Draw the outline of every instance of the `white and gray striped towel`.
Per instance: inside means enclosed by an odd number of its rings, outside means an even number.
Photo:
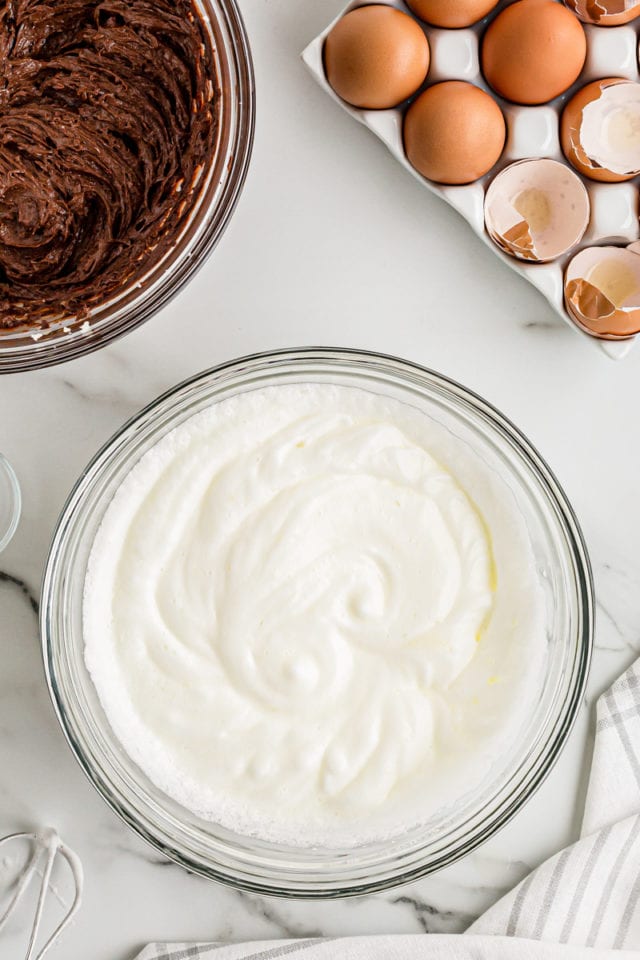
[[[595,747],[580,840],[544,863],[461,935],[401,935],[222,944],[150,944],[136,960],[240,960],[296,960],[304,953],[304,960],[468,960],[579,960],[610,960],[633,957],[640,959],[640,661],[636,663],[598,700]]]

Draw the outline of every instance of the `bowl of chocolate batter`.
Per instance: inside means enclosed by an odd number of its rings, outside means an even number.
[[[213,249],[232,213],[244,181],[250,157],[254,122],[254,83],[249,45],[235,0],[10,0],[0,6],[0,372],[27,370],[67,360],[100,347],[148,319],[184,286]]]

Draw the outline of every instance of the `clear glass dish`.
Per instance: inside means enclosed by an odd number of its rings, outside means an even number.
[[[21,513],[21,492],[19,483],[14,470],[9,461],[0,452],[0,553],[8,546],[16,531]]]
[[[585,687],[592,643],[593,593],[589,561],[577,521],[555,477],[523,435],[490,405],[454,382],[409,362],[364,352],[312,348],[263,354],[231,362],[199,375],[169,391],[124,425],[89,464],[69,497],[54,536],[44,578],[41,611],[43,652],[50,691],[62,728],[85,773],[109,804],[138,834],[188,870],[249,890],[281,896],[320,898],[367,893],[412,880],[452,863],[489,838],[522,807],[551,769],[572,727]],[[486,462],[511,489],[527,526],[546,607],[547,652],[543,682],[531,716],[517,736],[512,750],[490,772],[480,788],[426,824],[391,840],[345,849],[293,848],[237,835],[187,811],[156,788],[128,757],[109,726],[83,660],[82,598],[87,560],[95,534],[113,494],[136,461],[168,431],[216,401],[254,388],[292,382],[325,382],[355,386],[406,401],[436,419]]]
[[[207,172],[200,195],[173,248],[142,277],[138,277],[109,301],[93,309],[89,318],[65,319],[53,324],[46,330],[0,330],[0,373],[20,372],[63,362],[96,350],[140,325],[166,305],[191,278],[211,253],[231,217],[246,177],[252,149],[255,114],[255,90],[251,54],[243,21],[235,0],[194,0],[210,33],[218,80],[221,90],[219,128],[215,161]]]

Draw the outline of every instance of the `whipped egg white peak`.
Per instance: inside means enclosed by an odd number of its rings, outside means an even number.
[[[389,835],[422,821],[480,781],[505,740],[517,731],[543,646],[530,554],[515,509],[486,467],[427,417],[406,404],[353,388],[310,384],[263,388],[219,402],[165,436],[131,471],[110,504],[92,549],[85,589],[84,618],[87,663],[110,723],[130,755],[159,787],[194,812],[235,830],[289,843],[355,843]]]

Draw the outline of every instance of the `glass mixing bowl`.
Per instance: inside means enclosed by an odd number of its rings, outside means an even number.
[[[255,88],[250,48],[242,19],[235,0],[193,0],[211,36],[215,67],[221,91],[217,149],[196,204],[184,224],[174,247],[143,276],[137,278],[107,302],[92,309],[89,319],[63,319],[44,330],[0,330],[0,373],[20,372],[63,362],[98,349],[141,324],[167,304],[191,278],[213,250],[233,212],[247,173],[253,141],[255,109]]]
[[[199,375],[167,392],[123,426],[90,463],[69,497],[54,536],[44,578],[41,612],[43,651],[50,691],[62,728],[85,773],[109,804],[139,835],[189,870],[248,890],[284,896],[316,898],[362,894],[415,879],[459,859],[490,837],[522,807],[551,769],[572,727],[585,688],[592,641],[593,599],[589,561],[576,519],[557,480],[523,435],[499,412],[460,385],[411,363],[365,352],[323,349],[305,349],[263,354],[231,362]],[[345,849],[295,848],[242,836],[201,819],[166,796],[131,761],[110,728],[85,665],[82,622],[82,599],[87,561],[97,529],[116,489],[138,459],[169,431],[214,402],[248,390],[294,382],[318,382],[354,386],[406,401],[438,421],[485,463],[511,491],[526,524],[545,605],[547,645],[543,680],[530,716],[515,738],[512,749],[489,771],[482,786],[428,822],[392,839]]]

